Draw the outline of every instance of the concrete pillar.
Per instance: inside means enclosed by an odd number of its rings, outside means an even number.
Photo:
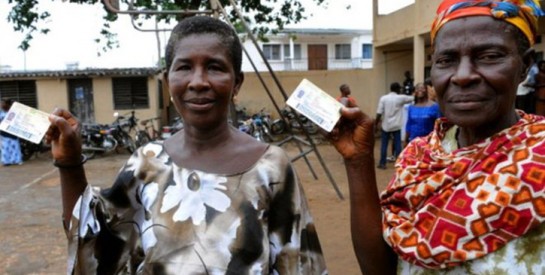
[[[290,35],[289,39],[290,57],[290,68],[291,70],[295,70],[294,63],[294,56],[295,58],[294,49],[294,41],[293,36]]]
[[[425,47],[425,37],[417,34],[413,39],[413,49],[414,55],[413,65],[414,83],[423,82],[425,75],[425,64],[426,60]]]

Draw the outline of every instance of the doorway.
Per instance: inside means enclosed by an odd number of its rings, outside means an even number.
[[[69,108],[70,112],[76,116],[82,123],[95,123],[94,108],[94,104],[92,86],[92,79],[68,79],[69,104]]]
[[[308,70],[327,70],[328,55],[327,54],[327,45],[325,44],[316,44],[312,45],[308,45]]]

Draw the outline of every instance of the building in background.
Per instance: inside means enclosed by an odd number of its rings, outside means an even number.
[[[376,73],[377,86],[384,91],[392,81],[402,82],[404,71],[410,71],[414,77],[415,83],[423,81],[429,74],[431,67],[431,56],[432,50],[431,46],[430,31],[437,9],[442,0],[415,0],[414,3],[389,14],[383,15],[379,14],[377,9],[379,0],[373,0],[373,43],[374,51],[373,68]],[[545,45],[542,41],[542,35],[538,35],[535,47],[537,59],[542,59]],[[539,34],[545,34],[545,18],[539,18]],[[542,7],[545,7],[545,1],[539,1]]]
[[[297,71],[330,70],[363,69],[372,68],[372,30],[330,29],[307,29],[287,28],[277,34],[268,36],[266,42],[258,41],[259,48],[274,71]],[[242,36],[243,44],[255,66],[258,71],[266,71],[267,67],[257,48],[249,38]],[[247,73],[255,70],[245,54],[242,69]]]
[[[29,106],[34,107],[46,112],[52,112],[55,107],[61,107],[69,110],[85,123],[111,123],[114,119],[114,112],[124,115],[132,110],[136,111],[137,117],[144,119],[164,115],[162,88],[160,70],[153,68],[96,69],[70,69],[54,71],[0,71],[0,98],[10,98]]]

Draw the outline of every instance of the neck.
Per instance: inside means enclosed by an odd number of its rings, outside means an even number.
[[[218,127],[213,128],[201,129],[194,127],[190,127],[184,128],[184,132],[185,136],[184,141],[184,148],[191,148],[198,151],[209,150],[221,146],[230,140],[231,136],[232,127],[226,122]]]
[[[418,98],[416,98],[415,104],[418,104],[423,105],[427,103],[428,102],[428,98],[422,97]]]
[[[490,137],[499,132],[512,126],[517,123],[520,117],[514,110],[510,115],[506,116],[503,120],[496,124],[489,127],[460,127],[459,133],[457,135],[457,139],[460,147],[464,147],[472,145],[485,139]]]

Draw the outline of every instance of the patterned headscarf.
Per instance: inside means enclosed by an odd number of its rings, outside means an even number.
[[[543,16],[545,14],[541,9],[537,0],[497,0],[493,1],[479,0],[468,1],[460,0],[444,0],[439,6],[437,10],[437,15],[432,25],[431,34],[431,40],[433,45],[437,33],[443,25],[451,20],[464,17],[485,15],[495,17],[493,18],[504,20],[520,29],[528,39],[530,45],[534,45],[537,28],[537,16]]]

